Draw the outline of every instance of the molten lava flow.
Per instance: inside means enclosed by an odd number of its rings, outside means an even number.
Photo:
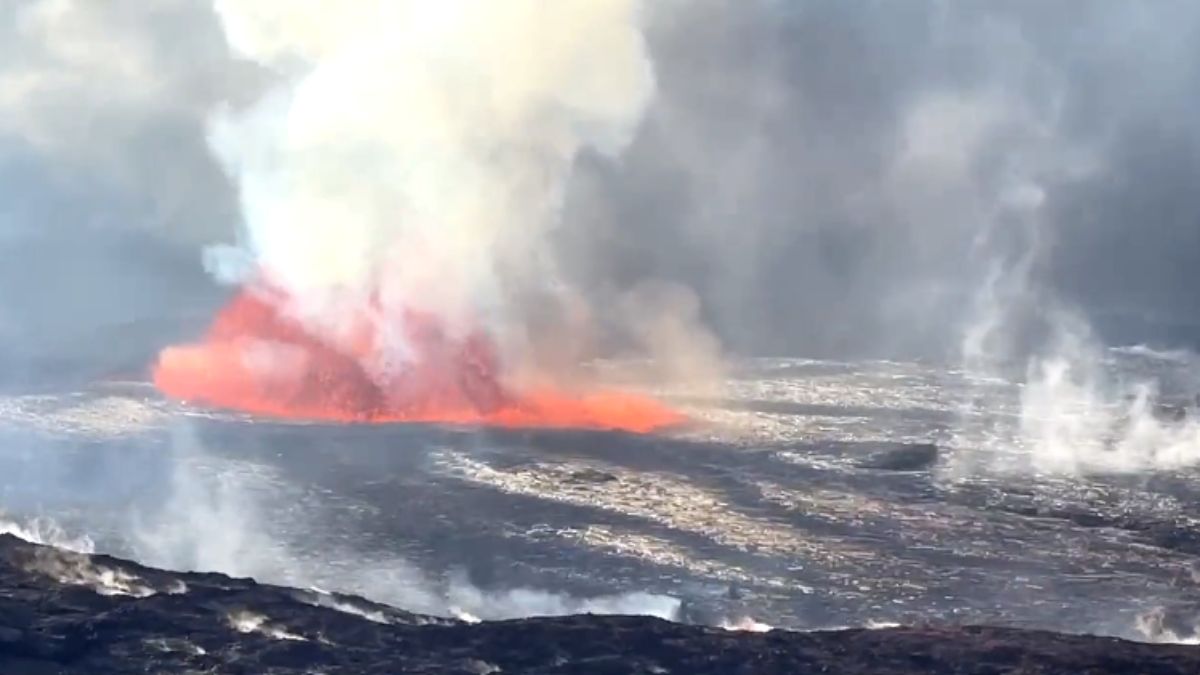
[[[573,396],[553,390],[513,391],[502,385],[496,351],[488,337],[477,330],[460,339],[449,336],[434,315],[406,311],[400,322],[407,354],[404,364],[383,375],[380,368],[367,368],[379,355],[381,338],[371,322],[362,316],[348,340],[323,340],[280,311],[286,297],[273,291],[246,291],[237,296],[218,316],[201,343],[164,349],[154,370],[154,383],[168,396],[206,405],[277,417],[344,422],[441,422],[523,427],[570,427],[619,429],[643,433],[681,422],[683,417],[658,402],[642,396],[609,391]]]

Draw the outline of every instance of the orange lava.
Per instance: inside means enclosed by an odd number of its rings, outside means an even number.
[[[370,375],[365,365],[380,357],[382,337],[368,320],[356,321],[349,338],[334,343],[320,339],[279,311],[284,296],[270,291],[243,291],[220,313],[201,342],[163,349],[153,371],[154,383],[165,395],[188,402],[273,417],[349,423],[427,422],[516,427],[612,429],[645,433],[683,422],[683,416],[652,398],[623,392],[603,391],[574,395],[548,388],[519,392],[503,384],[495,348],[484,333],[476,331],[463,338],[452,338],[444,332],[435,316],[409,311],[398,322],[407,354],[404,363],[387,376]]]

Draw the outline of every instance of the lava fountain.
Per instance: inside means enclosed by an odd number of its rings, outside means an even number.
[[[163,349],[154,370],[154,383],[167,396],[194,403],[273,417],[347,423],[435,422],[515,427],[590,428],[648,432],[682,422],[682,416],[655,399],[630,393],[605,390],[575,395],[548,388],[521,389],[504,384],[495,344],[478,328],[462,336],[451,335],[433,314],[407,310],[392,321],[402,332],[408,356],[399,368],[374,368],[382,352],[378,312],[366,312],[353,323],[347,339],[322,338],[285,314],[286,295],[277,290],[245,288],[222,310],[200,342]]]
[[[259,99],[214,110],[207,126],[209,149],[236,187],[244,226],[236,244],[207,248],[204,263],[223,283],[241,283],[243,291],[224,309],[199,343],[163,350],[153,376],[163,393],[186,401],[266,415],[343,422],[431,422],[652,430],[680,421],[679,415],[652,399],[608,390],[582,394],[526,384],[516,374],[533,358],[503,364],[496,340],[521,323],[524,308],[513,303],[570,282],[555,263],[550,233],[561,224],[569,179],[582,152],[613,162],[633,140],[655,91],[654,67],[642,30],[643,0],[347,0],[314,2],[213,0],[231,51],[263,72],[266,88]],[[493,331],[471,328],[473,318]]]

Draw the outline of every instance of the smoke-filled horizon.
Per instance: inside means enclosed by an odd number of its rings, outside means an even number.
[[[681,1],[568,3],[537,21],[539,40],[480,42],[464,25],[492,32],[501,21],[473,23],[451,13],[427,16],[473,47],[474,66],[453,70],[492,81],[499,56],[527,66],[554,61],[571,67],[524,79],[514,108],[495,109],[462,99],[484,88],[460,81],[446,89],[447,63],[409,58],[421,40],[380,39],[349,55],[338,40],[357,31],[352,3],[245,3],[34,0],[6,3],[0,79],[0,168],[6,179],[0,246],[3,263],[0,339],[6,347],[5,379],[32,379],[35,362],[74,372],[137,372],[164,344],[198,333],[225,293],[210,277],[213,246],[260,246],[248,231],[295,242],[287,225],[254,227],[265,209],[340,235],[349,231],[308,202],[278,202],[263,194],[272,181],[313,182],[317,174],[278,170],[280,158],[340,173],[310,190],[369,211],[379,202],[353,202],[374,185],[396,186],[378,161],[340,145],[298,159],[266,125],[288,97],[306,90],[320,108],[289,131],[319,141],[323,132],[412,156],[435,122],[456,133],[482,126],[504,137],[506,177],[553,176],[497,190],[527,201],[489,220],[472,213],[487,205],[452,199],[426,184],[434,206],[505,233],[460,240],[452,255],[489,259],[496,246],[543,254],[513,279],[553,271],[553,284],[523,288],[491,283],[486,264],[454,263],[483,275],[469,281],[530,325],[562,326],[575,306],[601,348],[630,342],[666,354],[700,324],[733,354],[1023,357],[1054,341],[1054,316],[1077,312],[1109,342],[1194,345],[1200,202],[1197,197],[1198,11],[1190,4],[903,3]],[[431,152],[474,195],[494,186],[479,160],[452,143]],[[425,86],[393,65],[438,76],[446,110],[405,107],[405,94],[386,85]],[[298,268],[336,272],[383,253],[348,235],[339,248],[318,251],[343,263]],[[384,119],[421,134],[392,134],[381,147],[368,134]],[[311,69],[312,55],[337,55],[326,69]],[[705,337],[693,351],[707,358],[716,342]],[[577,355],[577,345],[538,347]],[[396,227],[420,227],[420,219],[398,219]],[[478,3],[448,3],[464,12]],[[394,3],[406,12],[423,3]]]

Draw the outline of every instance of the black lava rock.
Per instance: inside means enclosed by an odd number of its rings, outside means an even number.
[[[41,547],[4,534],[0,538],[0,673],[27,675],[92,675],[193,672],[268,675],[311,673],[367,675],[378,673],[539,674],[660,673],[730,675],[757,673],[919,674],[1100,674],[1193,675],[1200,672],[1200,648],[1175,645],[1151,645],[1112,639],[990,627],[923,627],[802,633],[743,633],[630,616],[569,616],[471,624],[408,613],[354,597],[290,589],[212,574],[175,574],[104,556],[90,556]]]
[[[929,443],[919,444],[899,444],[876,452],[856,463],[859,468],[893,471],[919,471],[929,469],[937,462],[939,455],[939,449],[935,444]]]

